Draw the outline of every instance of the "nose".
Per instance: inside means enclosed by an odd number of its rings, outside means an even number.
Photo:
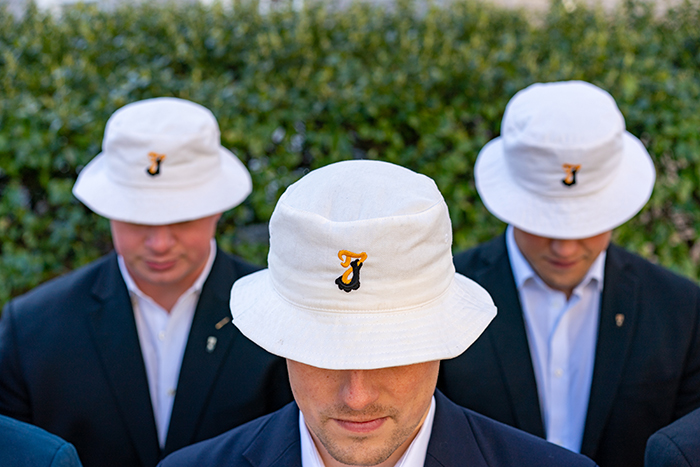
[[[576,255],[579,247],[579,244],[577,240],[556,239],[552,239],[550,244],[550,248],[553,254],[558,257],[563,258],[568,258]]]
[[[379,394],[375,386],[372,382],[371,374],[371,370],[346,370],[344,377],[343,385],[341,395],[344,404],[354,410],[361,410],[373,403],[377,400]]]
[[[165,253],[172,247],[175,242],[170,227],[166,224],[161,226],[151,226],[145,240],[146,247],[155,253]]]

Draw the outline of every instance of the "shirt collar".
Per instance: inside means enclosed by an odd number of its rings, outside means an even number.
[[[435,397],[431,397],[431,404],[427,415],[418,433],[404,454],[396,463],[394,467],[420,467],[424,465],[433,424],[435,413]],[[299,427],[301,440],[302,463],[302,467],[324,467],[324,464],[314,443],[304,419],[303,413],[299,410]]]
[[[216,242],[213,237],[210,241],[210,253],[204,268],[201,273],[190,288],[181,295],[181,297],[185,296],[193,292],[200,292],[212,268],[216,253]],[[128,290],[132,294],[142,298],[151,298],[141,291],[128,271],[124,260],[122,256],[118,255],[117,259],[119,268]]]
[[[519,291],[530,278],[544,287],[549,288],[539,277],[532,268],[520,250],[515,240],[512,225],[508,225],[506,232],[506,245],[508,254],[516,285]],[[606,256],[606,250],[603,250],[598,256],[589,269],[583,280],[574,289],[574,293],[586,286],[593,281],[598,292],[601,292],[603,288],[604,269]]]

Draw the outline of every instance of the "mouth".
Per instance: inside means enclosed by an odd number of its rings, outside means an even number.
[[[570,268],[576,265],[579,262],[576,260],[560,260],[550,259],[549,262],[551,265],[557,268],[561,268],[563,269]]]
[[[369,433],[376,430],[382,426],[389,417],[384,417],[363,421],[356,421],[337,419],[333,419],[339,426],[345,430],[355,433]]]
[[[154,271],[165,271],[170,269],[175,266],[176,262],[174,259],[169,261],[145,261],[146,266],[150,269]]]

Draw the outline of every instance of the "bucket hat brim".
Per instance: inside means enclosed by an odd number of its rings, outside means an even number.
[[[81,171],[73,189],[74,195],[94,212],[108,219],[147,225],[163,225],[194,220],[226,211],[241,203],[252,192],[252,183],[249,173],[241,161],[227,149],[221,147],[219,151],[220,167],[205,183],[194,184],[181,190],[176,190],[157,187],[131,187],[127,189],[121,184],[117,184],[110,178],[105,155],[101,152]],[[238,184],[232,185],[231,180],[236,180]]]
[[[456,357],[468,348],[480,335],[496,315],[496,309],[489,294],[475,282],[457,273],[446,291],[429,303],[407,309],[345,313],[332,310],[316,309],[296,305],[283,298],[275,289],[269,270],[263,270],[237,280],[231,291],[231,307],[234,325],[247,337],[270,353],[320,368],[337,370],[386,368]]]
[[[488,143],[480,152],[475,165],[475,177],[477,190],[487,209],[499,219],[529,233],[547,238],[568,239],[577,239],[591,237],[611,230],[626,222],[642,209],[651,196],[655,180],[655,171],[653,163],[644,145],[634,135],[624,131],[621,167],[609,184],[596,192],[578,196],[557,197],[540,195],[522,187],[508,169],[502,137],[498,137]]]

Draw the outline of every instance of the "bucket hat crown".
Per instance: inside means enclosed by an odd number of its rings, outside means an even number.
[[[446,205],[433,180],[390,163],[364,160],[339,162],[311,172],[285,191],[275,208],[270,223],[269,268],[241,279],[234,284],[231,294],[232,321],[247,337],[272,353],[313,366],[330,369],[369,369],[397,366],[454,357],[460,354],[478,337],[495,315],[495,308],[489,294],[474,282],[455,272],[451,252],[451,225]]]
[[[498,218],[532,234],[551,238],[574,239],[590,237],[613,229],[634,216],[647,202],[653,189],[655,174],[653,163],[643,144],[626,130],[624,119],[613,98],[605,91],[589,83],[578,81],[533,84],[516,94],[507,105],[503,118],[501,136],[488,143],[480,152],[475,167],[476,187],[487,209]]]
[[[219,127],[213,114],[203,106],[186,100],[174,98],[153,98],[129,104],[116,111],[107,122],[101,151],[80,173],[73,190],[74,195],[96,213],[111,219],[140,224],[161,225],[197,219],[225,211],[239,204],[251,193],[252,185],[248,171],[236,156],[221,146]]]

